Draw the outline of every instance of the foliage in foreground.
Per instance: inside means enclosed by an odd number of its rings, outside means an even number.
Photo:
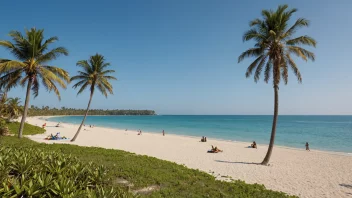
[[[256,184],[247,184],[242,181],[224,182],[217,180],[212,176],[204,172],[187,168],[185,166],[151,157],[138,155],[124,151],[91,147],[82,147],[74,145],[62,144],[39,144],[25,138],[21,139],[13,137],[3,137],[2,144],[8,147],[20,148],[19,147],[39,149],[49,151],[56,153],[69,154],[84,163],[92,162],[103,165],[110,170],[105,176],[104,181],[116,181],[116,178],[121,178],[127,180],[131,185],[130,190],[134,190],[153,185],[157,185],[161,189],[145,194],[140,194],[141,197],[245,197],[271,198],[288,197],[285,193],[272,191],[267,189],[262,185]],[[114,187],[121,187],[120,184],[110,183]]]
[[[129,194],[118,188],[109,187],[109,182],[106,178],[107,170],[104,166],[98,166],[92,163],[83,163],[75,158],[68,155],[52,151],[44,151],[39,149],[23,148],[0,147],[0,197],[88,197],[129,197]]]

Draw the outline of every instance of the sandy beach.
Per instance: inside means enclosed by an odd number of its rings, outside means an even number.
[[[247,148],[251,143],[223,141],[210,139],[205,143],[200,142],[200,138],[180,136],[168,134],[167,131],[164,137],[161,133],[144,133],[139,136],[136,131],[129,131],[97,127],[91,128],[86,126],[81,132],[77,140],[73,144],[84,146],[92,146],[124,150],[138,154],[152,156],[161,159],[183,164],[190,168],[198,169],[214,175],[220,179],[224,179],[220,176],[229,176],[235,179],[243,180],[248,183],[256,183],[263,184],[269,189],[280,191],[301,197],[352,197],[352,157],[346,154],[317,151],[313,150],[309,152],[299,149],[279,147],[275,147],[273,153],[269,166],[256,165],[260,163],[264,157],[267,150],[267,145],[258,145],[258,149]],[[62,122],[59,128],[55,127],[56,123],[41,120],[42,116],[27,118],[28,123],[35,125],[40,126],[45,122],[47,123],[46,133],[27,137],[38,142],[51,143],[71,143],[65,140],[59,141],[49,141],[43,139],[48,135],[60,132],[62,136],[72,138],[79,126]],[[214,154],[206,152],[212,145],[217,146],[225,152]]]

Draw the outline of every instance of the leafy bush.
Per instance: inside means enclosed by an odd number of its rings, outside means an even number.
[[[132,197],[132,195],[119,188],[109,186],[110,182],[107,178],[108,170],[103,166],[98,166],[93,163],[82,163],[76,158],[69,155],[51,151],[44,151],[40,149],[24,148],[14,148],[1,146],[0,149],[0,197],[64,197],[68,198],[73,197]]]

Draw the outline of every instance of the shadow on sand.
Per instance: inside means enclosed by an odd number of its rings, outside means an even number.
[[[339,184],[340,186],[345,187],[351,189],[352,189],[352,185],[350,184]]]
[[[257,165],[261,165],[261,163],[247,162],[237,162],[225,161],[219,160],[215,160],[213,161],[224,163],[240,164],[244,164]]]

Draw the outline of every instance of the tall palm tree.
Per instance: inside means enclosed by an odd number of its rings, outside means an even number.
[[[95,89],[97,89],[107,98],[108,92],[113,95],[113,88],[109,81],[110,80],[115,80],[117,79],[113,76],[108,75],[116,71],[113,70],[108,70],[107,67],[110,66],[110,63],[105,62],[104,56],[99,54],[95,54],[97,55],[91,56],[89,60],[82,60],[77,62],[76,65],[82,68],[82,71],[78,71],[78,75],[71,78],[71,81],[79,81],[72,87],[75,88],[80,87],[79,91],[78,91],[77,95],[81,94],[85,89],[89,87],[90,93],[90,97],[86,111],[83,119],[81,124],[71,142],[75,141],[78,136],[83,125],[89,110],[92,99]]]
[[[60,94],[57,85],[63,88],[66,88],[66,82],[69,82],[69,73],[62,69],[54,66],[49,66],[50,61],[57,59],[61,55],[68,55],[68,51],[62,47],[57,47],[50,50],[47,48],[59,38],[56,37],[52,37],[44,41],[44,30],[38,30],[34,27],[29,30],[25,30],[25,35],[17,31],[11,31],[8,36],[12,37],[13,43],[10,41],[1,40],[0,45],[10,51],[10,52],[18,60],[0,59],[0,88],[6,92],[20,84],[23,88],[27,84],[25,104],[18,135],[21,139],[23,129],[27,114],[29,103],[31,89],[35,98],[39,93],[39,87],[40,81],[47,91],[54,91],[60,100]]]
[[[256,59],[251,63],[247,69],[246,76],[247,78],[251,76],[254,71],[254,81],[257,82],[259,79],[264,67],[264,80],[267,84],[271,77],[273,78],[274,98],[274,112],[271,135],[270,141],[267,153],[262,163],[263,165],[267,165],[271,156],[274,144],[278,114],[278,105],[279,101],[278,92],[281,78],[286,85],[288,82],[288,68],[291,68],[300,83],[302,82],[301,74],[296,64],[291,56],[292,54],[306,61],[309,59],[313,61],[315,60],[315,55],[311,52],[301,47],[304,45],[316,47],[316,41],[312,38],[308,36],[303,36],[295,37],[293,36],[297,29],[309,26],[309,20],[302,18],[297,19],[293,25],[289,27],[288,23],[292,14],[298,10],[296,9],[288,9],[288,5],[279,5],[276,11],[270,10],[263,10],[262,15],[263,19],[258,18],[250,22],[251,29],[244,33],[243,37],[243,41],[255,40],[254,48],[251,48],[241,54],[238,59],[238,63],[248,57],[255,57]]]
[[[7,113],[8,119],[9,121],[13,119],[17,119],[22,112],[23,114],[23,109],[20,105],[21,101],[20,98],[16,97],[17,98],[9,98],[7,104]]]

